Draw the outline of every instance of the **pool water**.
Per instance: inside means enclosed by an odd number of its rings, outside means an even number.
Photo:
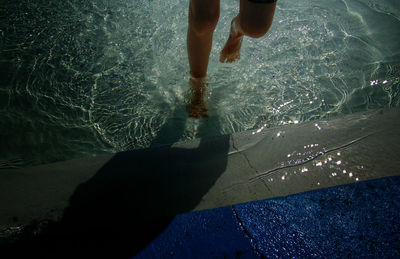
[[[400,2],[396,0],[311,0],[299,1],[279,0],[273,24],[267,35],[260,39],[245,38],[242,48],[241,60],[232,64],[218,63],[219,54],[228,36],[230,21],[238,12],[238,0],[221,0],[221,17],[215,32],[208,73],[207,105],[211,116],[206,119],[193,119],[188,117],[185,106],[188,100],[189,71],[186,48],[187,12],[188,0],[155,0],[149,1],[127,0],[72,0],[58,1],[26,0],[8,1],[0,6],[0,160],[0,169],[22,167],[105,153],[136,149],[191,139],[296,123],[385,107],[398,107],[400,103]]]

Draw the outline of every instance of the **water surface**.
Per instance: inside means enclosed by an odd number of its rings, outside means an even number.
[[[198,120],[187,117],[186,108],[189,73],[186,49],[187,12],[187,0],[128,1],[124,0],[76,0],[56,1],[28,0],[8,1],[1,5],[0,32],[0,168],[21,167],[104,153],[136,149],[169,142],[271,127],[287,124],[292,124],[378,108],[399,106],[400,64],[400,2],[393,0],[378,1],[366,0],[307,0],[299,2],[279,0],[273,25],[267,35],[260,39],[244,39],[240,61],[232,64],[218,63],[219,53],[228,35],[230,21],[238,13],[238,1],[221,0],[221,17],[215,33],[209,68],[207,102],[211,118]]]

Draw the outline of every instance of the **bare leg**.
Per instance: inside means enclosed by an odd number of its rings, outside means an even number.
[[[239,14],[232,20],[229,38],[221,52],[220,57],[220,62],[234,62],[240,58],[240,49],[242,44],[243,36],[248,36],[254,38],[259,38],[266,34],[272,24],[276,3],[258,3],[250,2],[247,0],[241,0]]]
[[[219,18],[220,6],[219,0],[191,0],[189,8],[189,24],[187,36],[187,45],[191,77],[198,78],[204,78],[206,75],[209,58],[212,44],[212,37]]]
[[[187,44],[189,61],[191,78],[189,82],[191,94],[190,101],[186,108],[191,117],[208,117],[207,109],[204,102],[204,98],[207,84],[205,80],[212,44],[212,37],[219,18],[220,6],[220,0],[191,0],[189,7],[189,24],[187,36]]]

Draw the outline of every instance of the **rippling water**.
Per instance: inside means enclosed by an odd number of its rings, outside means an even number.
[[[395,0],[378,1],[366,0],[313,0],[297,1],[279,0],[273,25],[267,35],[260,39],[244,39],[240,61],[233,64],[222,64],[218,62],[219,53],[228,35],[230,20],[238,13],[238,1],[221,0],[221,17],[215,33],[209,68],[207,102],[211,117],[199,120],[188,118],[185,109],[189,79],[186,46],[187,14],[188,0],[157,0],[147,1],[129,0],[68,0],[62,1],[20,0],[7,2],[0,6],[0,142],[0,168],[21,167],[110,152],[128,150],[194,138],[301,122],[383,107],[399,106],[400,64],[400,2]]]

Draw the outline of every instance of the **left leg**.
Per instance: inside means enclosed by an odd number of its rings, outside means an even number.
[[[240,50],[243,36],[248,36],[254,38],[259,38],[266,34],[272,23],[276,5],[276,0],[240,0],[240,10],[238,15],[232,20],[230,34],[228,39],[220,55],[220,62],[234,62],[240,58]]]

